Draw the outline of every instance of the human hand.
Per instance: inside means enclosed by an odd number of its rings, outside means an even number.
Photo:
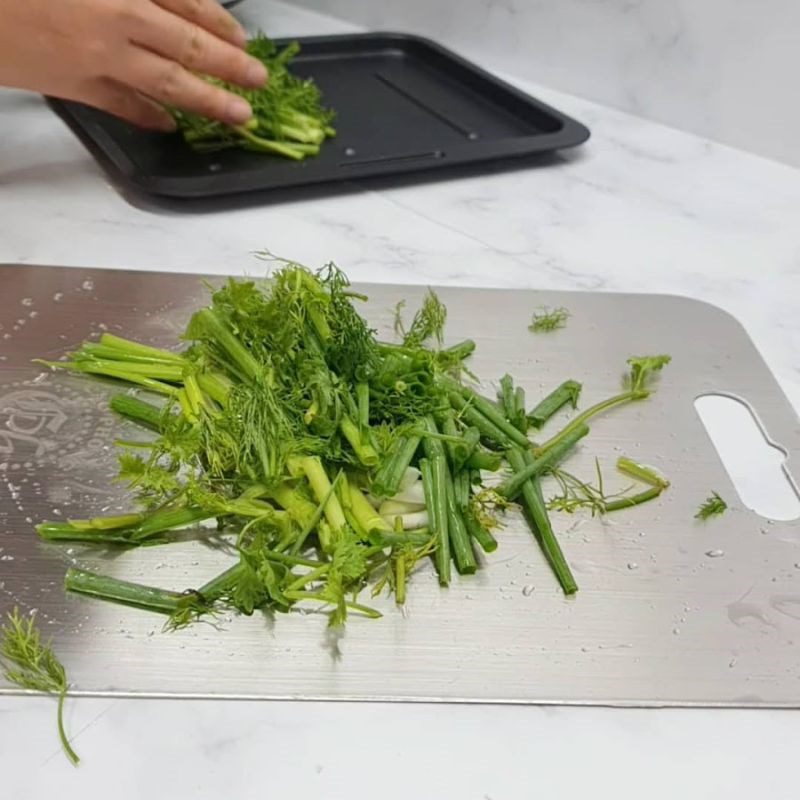
[[[247,88],[259,88],[268,79],[263,64],[245,53],[246,34],[237,21],[214,0],[0,0],[0,84],[93,105],[148,129],[172,130],[175,122],[162,105],[168,105],[235,125],[245,123],[253,113],[244,99],[211,84],[194,73],[203,73]]]

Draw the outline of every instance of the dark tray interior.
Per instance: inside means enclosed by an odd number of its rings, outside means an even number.
[[[131,187],[147,193],[178,198],[212,197],[251,191],[287,188],[436,169],[457,165],[487,163],[572,147],[585,141],[590,133],[583,125],[519,91],[429,40],[401,34],[361,34],[299,39],[302,50],[293,66],[296,73],[313,78],[322,90],[326,104],[337,110],[337,137],[325,143],[319,156],[297,163],[238,149],[200,155],[190,150],[179,136],[147,133],[84,105],[51,99],[51,103],[101,162]]]

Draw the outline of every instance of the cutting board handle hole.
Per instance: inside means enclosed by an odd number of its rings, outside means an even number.
[[[715,393],[702,395],[695,400],[695,408],[743,504],[766,519],[787,521],[800,518],[800,492],[787,464],[787,451],[773,441],[751,406],[743,399],[735,396]],[[717,489],[710,486],[709,491]]]

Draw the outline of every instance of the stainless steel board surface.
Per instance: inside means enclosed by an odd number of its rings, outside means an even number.
[[[79,693],[296,698],[478,701],[654,705],[800,706],[800,528],[796,522],[768,522],[743,506],[692,404],[699,394],[724,391],[748,399],[772,438],[786,449],[796,471],[800,449],[800,426],[796,415],[739,323],[713,306],[669,296],[441,289],[449,311],[448,338],[476,337],[479,345],[471,366],[490,382],[509,370],[525,388],[531,402],[568,377],[584,381],[583,406],[617,391],[629,355],[666,352],[674,356],[653,398],[595,420],[591,435],[568,464],[571,471],[591,479],[597,455],[611,486],[625,484],[614,472],[614,460],[623,453],[655,465],[673,482],[659,501],[601,520],[582,513],[553,515],[554,525],[581,587],[576,597],[565,599],[526,528],[512,515],[485,570],[440,590],[427,563],[413,578],[405,614],[384,598],[375,601],[386,615],[379,621],[351,618],[343,635],[331,635],[319,613],[227,618],[174,633],[161,633],[162,619],[145,612],[64,594],[63,574],[71,562],[117,576],[180,590],[201,584],[231,558],[195,543],[121,553],[42,544],[32,529],[37,520],[102,514],[125,506],[122,491],[111,482],[117,464],[111,441],[127,429],[106,411],[107,388],[92,380],[43,373],[30,359],[57,357],[103,329],[161,345],[172,344],[192,311],[207,295],[197,276],[0,265],[0,610],[36,608]],[[387,335],[396,301],[406,297],[411,308],[422,296],[422,287],[365,286],[370,299],[363,312]],[[531,312],[541,305],[569,307],[572,315],[566,328],[546,336],[527,331]],[[713,489],[729,500],[730,512],[705,524],[693,518],[697,508]]]

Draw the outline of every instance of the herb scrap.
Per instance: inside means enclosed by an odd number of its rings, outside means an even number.
[[[566,326],[567,321],[570,317],[570,313],[565,307],[559,307],[551,309],[543,306],[540,310],[533,313],[531,323],[528,327],[528,330],[535,333],[546,332],[551,332]]]
[[[548,509],[570,513],[584,507],[591,511],[592,516],[605,514],[643,504],[659,497],[670,485],[666,479],[650,467],[637,463],[622,455],[617,461],[617,469],[623,474],[647,484],[648,488],[638,491],[632,491],[635,486],[629,486],[613,494],[606,494],[603,475],[597,458],[595,464],[597,484],[593,485],[558,467],[552,468],[548,473],[556,480],[561,492],[548,501]]]
[[[727,510],[728,506],[724,499],[714,490],[711,495],[703,502],[695,516],[695,519],[706,520],[714,516],[718,516],[722,514]]]
[[[63,720],[63,709],[68,687],[65,670],[53,651],[49,643],[42,642],[40,633],[36,626],[35,614],[23,619],[18,609],[14,608],[7,616],[7,622],[0,627],[0,664],[3,668],[3,674],[6,679],[23,689],[57,695],[58,699],[57,722],[58,734],[65,753],[74,766],[81,761],[71,746],[65,731]]]

